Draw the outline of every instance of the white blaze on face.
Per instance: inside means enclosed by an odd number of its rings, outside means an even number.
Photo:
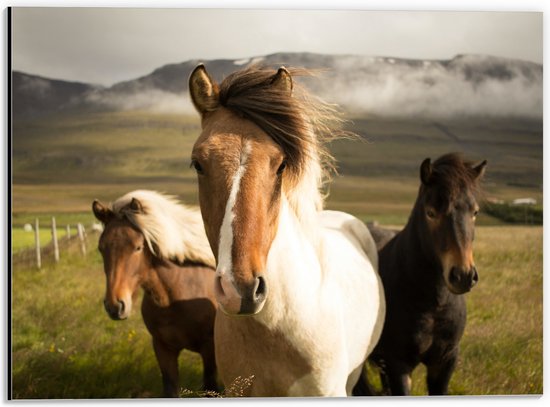
[[[233,211],[240,187],[241,181],[246,169],[246,164],[251,151],[251,143],[245,141],[241,152],[240,163],[239,167],[233,177],[231,189],[226,205],[225,212],[220,232],[218,259],[218,266],[216,272],[218,276],[222,277],[222,287],[225,281],[233,281],[232,266],[233,222],[235,215]]]

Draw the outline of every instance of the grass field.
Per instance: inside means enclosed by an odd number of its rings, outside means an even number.
[[[103,308],[104,282],[101,259],[95,248],[97,235],[91,235],[89,255],[85,258],[76,254],[64,257],[58,265],[49,265],[38,271],[31,267],[13,269],[13,321],[12,326],[13,350],[13,398],[103,398],[154,397],[161,395],[161,381],[148,334],[137,311],[126,321],[110,321]],[[461,345],[460,362],[449,387],[454,395],[541,394],[543,389],[542,352],[542,227],[498,226],[477,228],[476,257],[481,282],[467,295],[468,323]],[[200,389],[202,368],[198,354],[185,351],[180,360],[182,386],[194,391]],[[413,395],[426,394],[423,368],[418,368],[413,377]]]
[[[85,258],[75,254],[70,257],[63,257],[58,265],[49,265],[38,271],[31,267],[13,270],[13,398],[118,398],[159,396],[162,390],[161,381],[148,334],[138,312],[127,321],[120,322],[110,321],[102,305],[105,284],[101,261],[93,242],[90,246],[89,256]],[[199,390],[201,381],[199,356],[191,353],[185,353],[181,359],[183,366],[182,379],[191,390]]]
[[[177,195],[187,203],[197,203],[195,172],[189,167],[191,148],[200,130],[199,117],[137,112],[118,112],[56,116],[14,123],[13,152],[13,209],[16,214],[62,212],[89,212],[93,198],[109,201],[130,190],[139,188],[154,189]],[[426,156],[434,159],[447,152],[462,151],[471,160],[488,159],[489,163],[484,186],[489,196],[507,200],[520,197],[532,197],[542,204],[542,121],[530,121],[485,119],[437,122],[408,119],[359,118],[351,120],[349,128],[362,136],[360,141],[344,140],[333,142],[330,148],[337,160],[340,174],[332,188],[331,201],[364,204],[382,194],[386,203],[408,204],[414,197],[418,182],[418,167]],[[361,210],[366,214],[372,213],[366,207]]]
[[[17,251],[34,244],[34,234],[22,231],[23,225],[38,218],[41,226],[41,244],[49,243],[51,217],[55,215],[60,236],[68,223],[75,232],[77,222],[83,223],[88,231],[94,220],[90,205],[95,198],[107,203],[134,189],[152,189],[175,195],[188,204],[197,204],[196,176],[189,166],[190,149],[199,131],[198,118],[139,112],[117,112],[48,117],[15,123],[12,157],[12,250]],[[12,315],[13,397],[18,398],[116,398],[158,396],[161,392],[161,382],[148,335],[138,312],[125,322],[110,321],[103,309],[104,276],[100,257],[95,249],[97,236],[90,233],[88,257],[82,258],[77,251],[62,255],[59,265],[43,258],[43,267],[39,272],[32,264],[12,269]],[[358,118],[351,128],[362,136],[362,141],[336,141],[330,147],[338,161],[340,173],[331,184],[327,207],[351,213],[365,221],[377,221],[384,225],[401,226],[406,222],[418,189],[418,168],[422,159],[460,150],[473,160],[489,159],[484,188],[487,197],[509,201],[516,198],[533,197],[542,205],[542,122],[486,119],[437,122],[421,120]],[[480,274],[480,282],[467,298],[469,319],[462,345],[459,366],[451,382],[451,394],[542,394],[542,227],[511,226],[481,212],[476,233],[476,261]],[[183,386],[196,391],[201,385],[199,356],[186,351],[181,361]],[[414,373],[413,394],[425,394],[422,368]]]

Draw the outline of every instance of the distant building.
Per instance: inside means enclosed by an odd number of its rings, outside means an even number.
[[[513,200],[512,204],[515,205],[534,205],[537,203],[536,199],[532,198],[520,198]]]
[[[504,200],[492,197],[490,197],[486,199],[487,202],[495,204],[504,204],[505,202]]]

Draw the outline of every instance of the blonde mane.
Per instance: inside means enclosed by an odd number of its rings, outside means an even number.
[[[123,216],[142,232],[149,248],[154,255],[163,259],[172,260],[182,263],[186,260],[204,264],[216,268],[215,260],[205,233],[202,217],[198,208],[189,207],[179,203],[175,197],[148,190],[137,190],[128,193],[116,200],[112,205],[112,211],[118,216]],[[143,209],[142,211],[131,210],[130,204],[133,198],[139,201]]]

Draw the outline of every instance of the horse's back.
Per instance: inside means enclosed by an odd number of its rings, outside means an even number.
[[[175,271],[173,290],[173,295],[178,299],[208,298],[216,304],[215,293],[214,295],[215,270],[208,266],[187,262],[182,266],[178,266],[174,265],[172,270],[167,271],[170,273]]]
[[[369,230],[365,224],[355,217],[347,213],[338,211],[325,210],[320,213],[319,218],[324,229],[331,229],[340,231],[351,243],[355,245],[357,249],[365,253],[370,262],[375,270],[378,271],[378,254],[375,241]]]
[[[366,224],[376,244],[378,252],[379,252],[384,248],[386,244],[392,240],[399,231],[395,229],[387,228],[379,226],[376,224]]]

